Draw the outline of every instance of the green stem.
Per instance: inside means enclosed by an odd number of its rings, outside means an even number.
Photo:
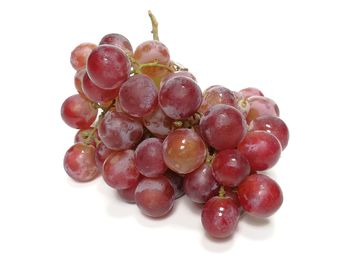
[[[148,67],[157,67],[164,68],[171,72],[174,72],[174,69],[166,65],[161,64],[157,61],[153,62],[152,62],[138,65],[138,69],[137,70],[141,71],[143,68]]]
[[[159,41],[158,27],[158,23],[155,17],[151,11],[149,9],[148,14],[151,20],[152,26],[152,31],[151,31],[153,35],[153,40]]]
[[[225,197],[225,193],[224,186],[221,186],[219,192],[219,197]]]

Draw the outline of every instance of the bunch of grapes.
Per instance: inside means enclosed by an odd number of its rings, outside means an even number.
[[[64,168],[69,176],[79,182],[90,181],[101,175],[106,183],[117,191],[122,198],[131,203],[135,203],[144,214],[151,217],[163,217],[171,210],[176,199],[186,194],[194,203],[202,204],[202,226],[212,237],[225,238],[233,234],[240,217],[243,213],[262,218],[270,216],[279,209],[283,200],[281,188],[274,180],[260,172],[274,167],[288,143],[289,134],[287,126],[279,117],[279,108],[273,100],[265,97],[261,91],[255,88],[247,88],[236,92],[220,85],[211,86],[202,93],[194,76],[187,69],[171,60],[167,47],[159,40],[157,22],[154,16],[149,12],[152,23],[153,40],[142,43],[134,51],[128,39],[119,34],[109,34],[103,37],[99,44],[82,43],[71,52],[71,64],[76,71],[75,78],[75,86],[78,94],[65,99],[61,109],[61,115],[66,124],[73,128],[78,129],[73,146],[69,148],[64,157]]]

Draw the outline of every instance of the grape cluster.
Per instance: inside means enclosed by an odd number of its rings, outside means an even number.
[[[145,215],[152,217],[161,217],[167,214],[172,208],[176,199],[186,194],[193,202],[203,205],[201,221],[204,228],[212,237],[225,238],[233,234],[242,212],[258,217],[268,217],[278,210],[284,200],[281,189],[275,181],[261,172],[274,167],[288,143],[289,132],[286,125],[279,117],[279,108],[274,101],[264,96],[262,92],[255,88],[246,88],[236,92],[220,85],[211,86],[202,93],[195,77],[182,66],[172,61],[166,46],[159,41],[157,22],[150,12],[153,29],[153,40],[141,43],[134,51],[128,39],[119,34],[109,34],[103,37],[99,44],[82,43],[71,52],[71,63],[76,72],[74,80],[77,94],[66,99],[61,108],[61,116],[66,124],[78,130],[73,145],[67,151],[64,158],[64,168],[69,176],[79,182],[90,181],[102,174],[103,179],[110,187],[114,188],[125,201],[136,204]]]

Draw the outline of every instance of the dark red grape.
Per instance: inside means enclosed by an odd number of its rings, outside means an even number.
[[[160,176],[155,178],[145,178],[141,180],[137,187],[135,191],[135,200],[137,205],[144,214],[151,217],[159,217],[163,216],[169,212],[172,208],[174,203],[175,195],[174,189],[171,184],[168,178],[164,176]]]
[[[213,175],[215,179],[219,183],[224,186],[233,187],[237,186],[242,180],[250,174],[250,166],[248,161],[239,151],[235,150],[229,149],[217,152],[214,158],[212,163]]]
[[[184,180],[184,190],[186,194],[193,202],[200,203],[204,203],[208,201],[212,197],[218,194],[219,190],[219,185],[214,179],[211,165],[207,164],[208,163],[203,163],[199,168],[192,172],[185,175]]]
[[[164,162],[162,153],[163,145],[162,140],[155,138],[148,138],[141,142],[137,147],[135,152],[135,156],[136,166],[140,173],[147,177],[156,177],[164,174],[167,169],[167,167]]]
[[[217,150],[222,150],[226,149],[235,148],[245,135],[247,129],[247,125],[244,119],[242,114],[235,108],[231,106],[222,104],[218,104],[211,107],[203,116],[200,121],[200,131],[202,136],[206,142]]]
[[[169,180],[174,189],[175,193],[175,199],[177,199],[184,195],[183,182],[183,176],[180,175],[169,169],[164,174]]]
[[[272,167],[276,164],[280,157],[282,149],[280,143],[277,138],[273,135],[267,132],[263,131],[255,131],[251,132],[248,132],[244,139],[240,143],[238,146],[238,150],[247,158],[250,164],[252,171],[262,171],[268,169]]]
[[[73,128],[80,129],[88,129],[95,120],[97,116],[97,111],[89,101],[77,94],[70,97],[66,99],[62,105],[61,110],[61,116],[66,124]]]
[[[94,156],[95,156],[95,147],[91,145],[87,145],[82,143],[78,143],[69,148],[69,149],[66,153],[64,159],[64,168],[68,175],[75,180],[79,182],[84,182],[91,181],[99,175]]]
[[[89,77],[95,84],[101,88],[106,89],[114,89],[118,87],[128,79],[130,72],[130,63],[127,56],[122,49],[111,45],[101,45],[94,49],[91,53],[88,59],[87,64],[87,70]]]
[[[226,197],[213,197],[204,205],[201,218],[202,220],[202,224],[204,228],[208,234],[215,238],[227,238],[233,234],[239,220],[240,213],[238,208],[232,198]]]
[[[99,135],[103,143],[110,149],[118,151],[128,149],[132,147],[137,144],[142,137],[143,133],[143,129],[142,125],[139,120],[134,119],[126,114],[127,113],[113,111],[109,111],[105,115],[98,128]]]
[[[121,189],[117,190],[118,193],[121,198],[125,201],[129,203],[135,203],[135,191],[137,187],[139,182],[143,179],[143,175],[139,176],[138,183],[134,186],[130,188],[125,189]]]
[[[128,39],[122,35],[120,34],[112,33],[104,36],[100,42],[99,45],[109,44],[120,48],[126,52],[128,52],[132,53],[133,51],[133,49]]]
[[[119,93],[119,100],[121,108],[127,113],[132,116],[137,117],[143,117],[147,115],[156,110],[158,103],[158,92],[156,87],[154,83],[150,78],[145,75],[141,74],[136,74],[128,79],[121,87]]]
[[[163,157],[166,164],[170,169],[180,174],[185,174],[193,171],[199,167],[204,161],[206,156],[206,145],[198,134],[194,131],[190,129],[183,129],[178,129],[170,133],[164,141],[163,144]]]
[[[140,175],[136,168],[134,156],[134,150],[126,150],[113,153],[106,159],[103,165],[103,177],[106,183],[113,188],[118,189],[127,189],[135,186],[138,182],[138,178]]]
[[[82,86],[83,92],[88,99],[95,102],[100,103],[108,102],[116,98],[118,94],[119,90],[119,86],[113,89],[103,89],[94,84],[89,77],[87,73],[83,76],[83,84]]]
[[[71,52],[70,62],[74,69],[78,71],[79,70],[84,69],[86,66],[87,60],[90,54],[96,47],[96,45],[91,43],[83,43],[79,45]]]
[[[289,136],[289,131],[287,125],[279,118],[275,116],[274,116],[264,115],[266,116],[261,116],[257,118],[250,123],[250,131],[262,130],[272,134],[278,139],[281,144],[283,150],[285,149],[288,144]]]
[[[195,113],[200,106],[202,101],[202,94],[200,89],[196,82],[186,77],[178,76],[172,78],[165,82],[160,90],[159,95],[159,104],[162,109],[166,115],[173,119],[185,119],[189,117]]]
[[[277,183],[272,179],[265,175],[261,174],[253,174],[248,177],[239,185],[238,190],[238,197],[244,211],[254,216],[259,217],[267,217],[273,214],[279,209],[283,202],[283,195],[281,189]]]
[[[248,99],[248,103],[249,101],[250,108],[249,112],[247,116],[247,122],[249,123],[253,120],[260,116],[267,115],[275,116],[279,117],[279,109],[277,105],[273,100],[266,97],[260,96],[253,96],[249,98]]]

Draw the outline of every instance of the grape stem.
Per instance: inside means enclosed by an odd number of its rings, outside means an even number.
[[[166,65],[161,64],[157,61],[153,62],[147,63],[144,64],[140,64],[138,67],[138,70],[140,71],[143,69],[141,68],[150,67],[157,67],[164,68],[171,72],[174,72],[174,69]]]
[[[149,9],[148,14],[151,20],[152,25],[152,29],[151,33],[153,34],[153,40],[159,41],[158,28],[158,23],[155,17],[151,11]]]
[[[99,116],[97,121],[86,140],[87,144],[91,144],[93,139],[95,139],[94,136],[97,130],[99,125],[103,119],[106,113],[114,106],[115,102],[115,100],[113,100],[111,104],[107,107],[105,108],[100,106],[100,107],[102,110],[102,111]]]
[[[221,186],[219,192],[219,197],[225,197],[225,193],[224,186]]]

